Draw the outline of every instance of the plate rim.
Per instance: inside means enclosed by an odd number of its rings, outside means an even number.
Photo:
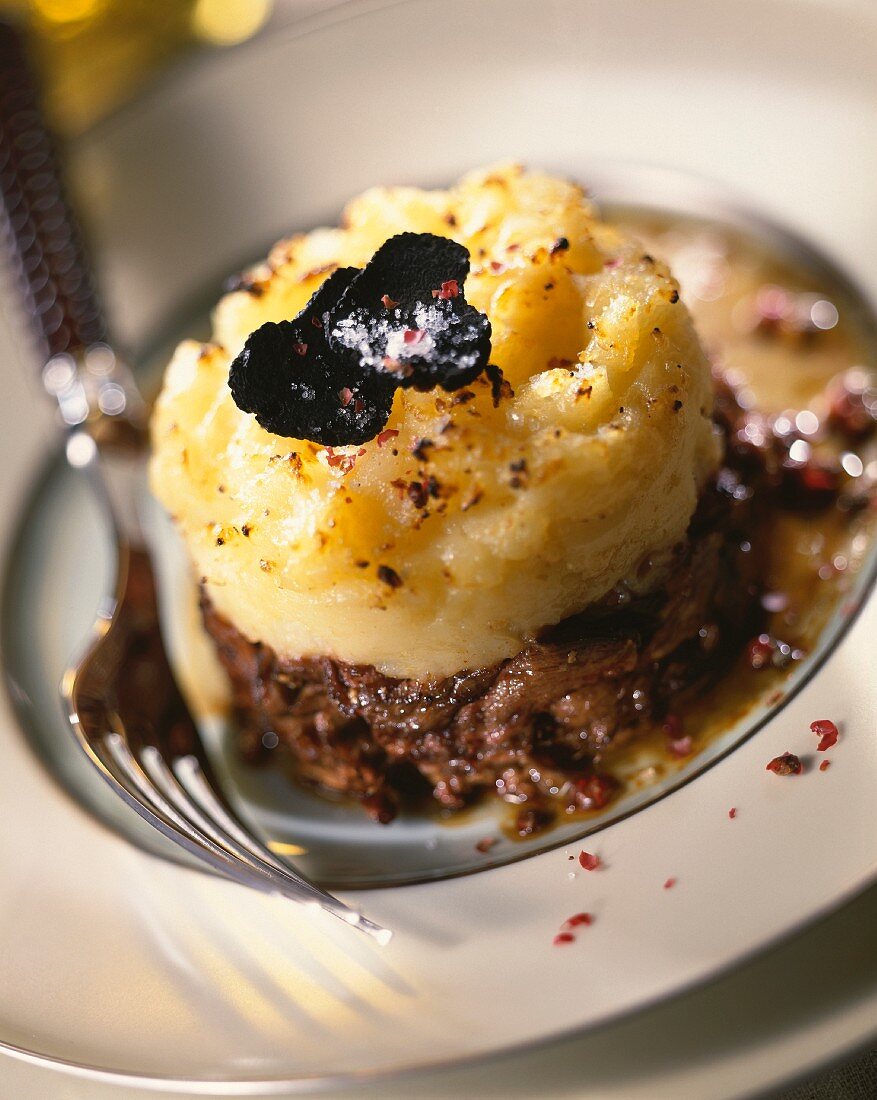
[[[585,1034],[596,1034],[627,1018],[639,1015],[720,979],[733,971],[766,955],[782,942],[793,939],[853,903],[877,882],[877,864],[838,900],[833,898],[793,927],[782,930],[742,956],[722,963],[708,974],[679,984],[669,993],[659,993],[640,1003],[634,1011],[619,1009],[587,1027],[575,1026],[521,1043],[515,1043],[438,1062],[422,1061],[383,1069],[350,1071],[336,1074],[302,1075],[295,1077],[181,1077],[118,1070],[39,1053],[0,1039],[0,1054],[75,1077],[124,1086],[139,1086],[158,1093],[176,1091],[196,1095],[233,1096],[312,1095],[335,1088],[351,1086],[363,1087],[413,1078],[423,1073],[472,1068],[500,1060],[511,1053],[524,1054],[533,1053]],[[876,1019],[871,1034],[877,1038]]]

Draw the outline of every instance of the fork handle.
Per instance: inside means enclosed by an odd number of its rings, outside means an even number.
[[[44,362],[58,353],[74,353],[106,339],[106,326],[80,229],[65,192],[56,145],[44,122],[35,75],[28,58],[22,33],[12,24],[0,20],[0,199],[2,206],[0,233],[11,261]]]

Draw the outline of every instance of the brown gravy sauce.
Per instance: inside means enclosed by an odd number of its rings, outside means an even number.
[[[789,262],[749,235],[712,222],[627,211],[614,220],[641,239],[648,251],[670,265],[710,357],[743,389],[747,404],[801,436],[813,455],[841,465],[846,474],[845,489],[863,497],[860,509],[846,512],[836,505],[814,512],[785,512],[776,514],[764,585],[773,598],[766,626],[769,633],[802,652],[806,663],[833,613],[845,603],[862,570],[868,567],[877,514],[877,440],[875,431],[841,441],[824,429],[830,413],[832,379],[855,370],[854,383],[877,387],[877,350],[841,289],[820,282],[806,268]],[[801,665],[793,660],[784,668],[754,668],[745,650],[711,687],[681,695],[676,708],[686,734],[692,737],[693,756],[761,703],[774,704],[782,699],[788,678]],[[642,729],[634,741],[609,746],[604,763],[631,791],[647,787],[690,763],[691,757],[676,759],[667,751],[664,731]]]

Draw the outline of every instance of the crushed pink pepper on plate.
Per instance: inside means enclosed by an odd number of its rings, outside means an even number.
[[[829,720],[818,720],[811,723],[810,728],[811,732],[820,737],[820,741],[817,747],[817,751],[825,751],[836,744],[839,736],[839,732],[835,723]]]
[[[803,766],[799,757],[787,751],[781,755],[774,758],[766,765],[766,770],[770,771],[781,776],[796,775],[801,774],[803,770]]]

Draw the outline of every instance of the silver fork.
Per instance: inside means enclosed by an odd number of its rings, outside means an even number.
[[[0,22],[0,188],[6,252],[16,272],[44,364],[42,385],[57,402],[66,437],[66,458],[73,467],[88,473],[108,512],[117,544],[116,592],[99,614],[94,640],[79,663],[65,674],[62,689],[71,728],[83,751],[106,782],[138,814],[167,837],[232,881],[327,911],[385,944],[392,935],[279,860],[237,817],[222,794],[208,762],[196,726],[175,681],[161,638],[154,572],[135,506],[143,488],[148,441],[145,407],[129,369],[111,347],[78,226],[63,189],[55,148],[42,120],[36,89],[17,30]]]

